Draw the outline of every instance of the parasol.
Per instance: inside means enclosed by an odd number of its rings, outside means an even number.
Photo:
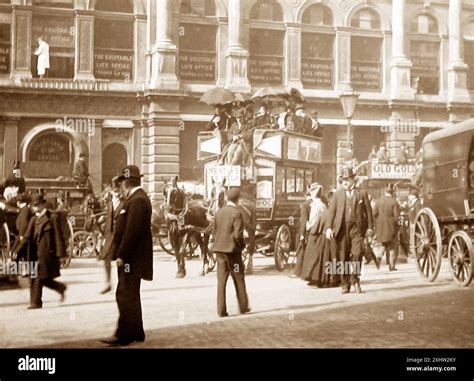
[[[234,100],[234,94],[229,90],[221,87],[217,87],[208,90],[204,93],[200,99],[200,101],[209,105],[216,105],[221,104],[221,105],[235,101]]]

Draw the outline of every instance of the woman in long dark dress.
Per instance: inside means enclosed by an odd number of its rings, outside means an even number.
[[[324,232],[325,220],[327,213],[327,205],[320,199],[321,191],[321,187],[315,194],[308,226],[309,233],[307,245],[304,257],[303,268],[301,278],[309,282],[308,285],[315,285],[319,287],[327,287],[336,286],[339,282],[339,278],[335,270],[337,263],[336,253],[337,253],[334,239],[330,240],[326,239]]]

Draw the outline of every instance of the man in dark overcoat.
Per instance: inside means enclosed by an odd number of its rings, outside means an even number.
[[[336,238],[338,255],[337,256],[341,262],[338,267],[342,269],[341,287],[342,285],[342,293],[346,293],[350,292],[351,285],[354,285],[356,292],[361,294],[360,277],[360,273],[362,265],[363,247],[363,241],[366,233],[372,234],[373,228],[373,217],[370,202],[366,191],[355,188],[355,175],[352,168],[344,168],[342,178],[342,188],[336,191],[332,198],[328,210],[326,222],[326,235],[327,239]]]
[[[67,285],[54,280],[54,279],[60,276],[60,263],[62,259],[66,257],[66,250],[63,233],[57,215],[50,213],[46,206],[46,201],[42,195],[37,194],[33,195],[31,205],[34,215],[30,220],[26,233],[17,248],[17,253],[21,251],[24,245],[27,245],[27,260],[31,263],[38,263],[37,274],[30,273],[30,304],[29,309],[35,309],[42,308],[42,293],[43,285],[59,293],[63,302]]]
[[[226,301],[226,284],[230,273],[234,282],[240,310],[241,314],[249,312],[247,292],[245,282],[245,270],[242,258],[242,251],[245,246],[243,231],[244,226],[242,216],[237,206],[240,196],[240,192],[238,188],[230,188],[227,195],[227,204],[216,212],[213,228],[213,242],[212,251],[216,253],[217,263],[217,279],[218,285],[217,300],[218,316],[223,317],[228,316]]]
[[[116,292],[116,298],[119,311],[118,325],[114,336],[101,341],[107,344],[112,345],[128,345],[135,341],[142,342],[146,339],[143,327],[141,302],[140,297],[140,289],[141,279],[151,281],[153,277],[153,249],[151,229],[151,221],[152,207],[148,196],[141,187],[140,182],[141,175],[138,166],[130,165],[125,167],[118,179],[121,183],[121,187],[125,200],[117,218],[114,232],[115,258],[117,262],[118,276],[118,284]]]
[[[376,238],[377,242],[381,243],[384,249],[389,255],[389,271],[395,271],[396,260],[398,255],[398,227],[397,220],[400,214],[398,202],[393,197],[393,187],[389,185],[384,192],[384,196],[377,200],[374,207],[375,229]]]
[[[26,260],[27,254],[27,245],[22,245],[21,251],[16,249],[19,247],[26,234],[29,222],[33,215],[33,213],[28,205],[28,199],[25,194],[21,194],[16,197],[17,205],[18,209],[19,209],[16,220],[16,226],[17,234],[14,242],[12,248],[12,252],[15,253],[16,260]]]

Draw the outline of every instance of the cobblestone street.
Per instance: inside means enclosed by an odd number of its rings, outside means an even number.
[[[287,347],[325,348],[332,347],[366,348],[373,347],[462,347],[473,348],[474,334],[472,326],[474,288],[458,288],[451,279],[447,263],[443,263],[438,280],[432,284],[421,281],[413,262],[398,265],[398,272],[389,272],[385,266],[378,272],[372,264],[364,266],[362,280],[363,294],[341,294],[339,288],[323,289],[309,287],[302,280],[289,278],[287,273],[280,273],[275,270],[272,258],[255,256],[255,274],[246,278],[252,312],[244,316],[237,315],[236,299],[232,283],[228,283],[228,305],[230,317],[221,319],[216,316],[216,272],[203,277],[198,276],[199,261],[187,261],[188,276],[183,279],[174,279],[176,265],[170,255],[155,253],[154,266],[155,272],[154,281],[142,283],[143,318],[147,337],[146,342],[132,345],[139,348],[247,347],[251,348],[270,347],[282,348]],[[102,264],[94,259],[75,259],[69,268],[62,271],[61,279],[68,285],[65,303],[59,304],[58,295],[49,290],[44,291],[44,306],[42,310],[28,310],[28,288],[1,290],[0,346],[6,348],[34,347],[77,348],[105,347],[97,340],[111,335],[114,331],[118,316],[114,293],[100,295],[103,279]]]

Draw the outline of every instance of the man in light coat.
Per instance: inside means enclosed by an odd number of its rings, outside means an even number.
[[[49,45],[42,39],[44,38],[40,36],[37,40],[37,48],[34,54],[38,56],[37,61],[37,72],[38,76],[42,79],[46,75],[46,70],[50,68],[49,51]]]

